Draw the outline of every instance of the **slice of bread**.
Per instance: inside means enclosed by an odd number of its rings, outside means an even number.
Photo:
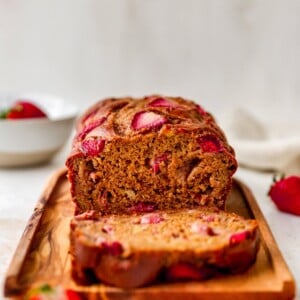
[[[156,211],[142,214],[100,216],[96,211],[90,211],[74,217],[71,223],[71,250],[74,278],[80,283],[102,282],[122,288],[130,288],[144,286],[159,280],[171,281],[190,280],[202,280],[225,273],[240,273],[248,269],[255,261],[259,243],[258,229],[256,220],[249,220],[232,213],[228,213],[215,208],[203,208],[199,210]]]

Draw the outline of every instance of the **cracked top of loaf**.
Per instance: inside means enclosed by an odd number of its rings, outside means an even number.
[[[204,149],[213,152],[226,151],[234,155],[234,150],[228,144],[224,134],[220,128],[216,123],[212,115],[198,104],[180,97],[168,97],[157,95],[153,95],[142,98],[109,98],[98,102],[88,109],[77,122],[77,134],[73,142],[73,153],[88,155],[95,155],[102,151],[106,142],[117,137],[129,137],[156,131],[164,132],[174,127],[179,132],[194,130],[197,128],[202,128],[211,133],[203,139],[205,141],[199,140],[199,144],[203,144]]]

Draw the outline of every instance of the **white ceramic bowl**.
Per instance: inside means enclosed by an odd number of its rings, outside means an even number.
[[[51,159],[62,147],[68,139],[72,130],[74,122],[78,112],[76,108],[71,104],[66,102],[62,99],[56,97],[44,95],[26,94],[5,95],[0,93],[0,110],[7,108],[18,99],[29,100],[37,104],[41,109],[47,113],[49,119],[44,118],[38,119],[24,119],[12,120],[0,119],[0,167],[13,167],[26,166],[45,162]]]

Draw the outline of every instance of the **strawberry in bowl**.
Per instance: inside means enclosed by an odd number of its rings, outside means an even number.
[[[20,167],[43,163],[50,161],[66,143],[72,131],[75,119],[77,115],[77,108],[63,99],[56,97],[47,95],[19,94],[13,95],[0,93],[0,167]]]
[[[17,119],[38,118],[47,118],[47,115],[38,105],[34,103],[29,100],[18,100],[10,107],[6,110],[4,110],[0,111],[0,118],[5,119],[12,120]]]

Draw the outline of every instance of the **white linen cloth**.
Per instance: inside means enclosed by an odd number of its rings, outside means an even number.
[[[219,123],[225,132],[229,142],[235,150],[237,159],[240,165],[251,168],[263,171],[275,171],[287,174],[300,174],[300,121],[293,121],[292,116],[290,121],[288,117],[285,122],[270,120],[262,120],[257,116],[250,112],[242,108],[236,108],[220,116]]]

